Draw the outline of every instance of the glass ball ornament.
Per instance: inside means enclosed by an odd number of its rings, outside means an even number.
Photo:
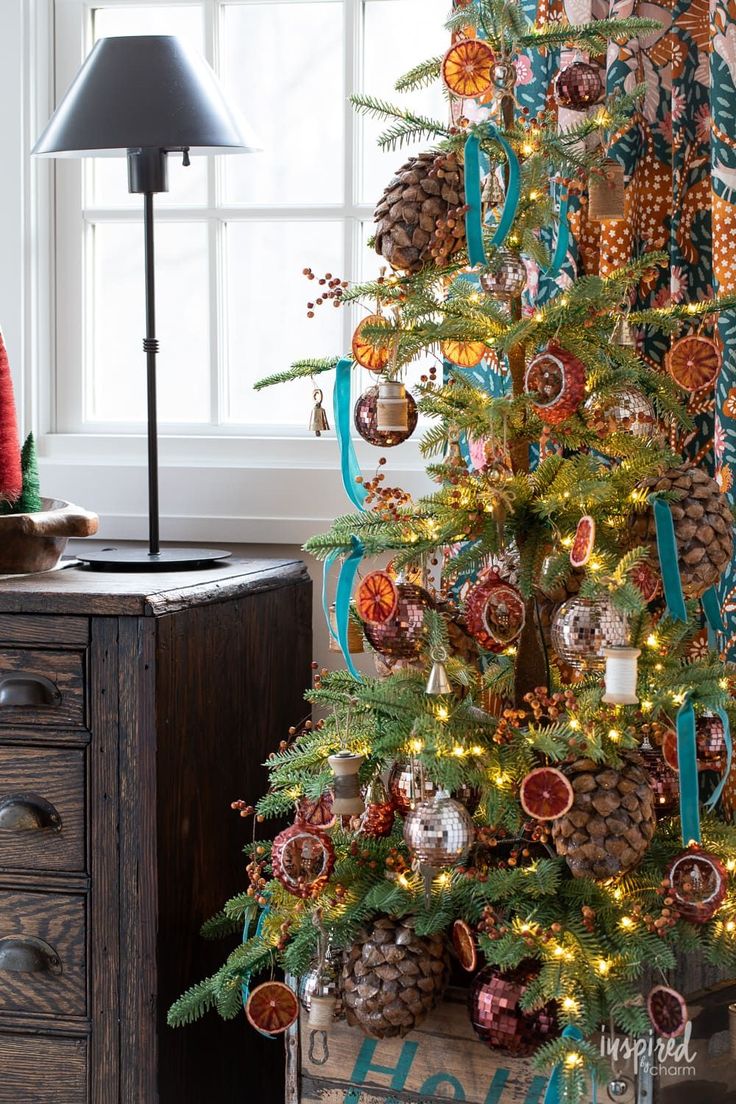
[[[698,770],[722,772],[726,768],[727,754],[724,727],[719,715],[703,714],[696,719],[696,741]]]
[[[560,70],[554,82],[554,93],[557,104],[561,107],[576,111],[583,111],[602,100],[605,92],[604,82],[600,68],[580,59],[575,59]]]
[[[335,856],[332,840],[322,829],[297,821],[276,836],[272,846],[271,861],[274,876],[290,894],[303,898],[309,898],[321,892],[328,880],[334,866]]]
[[[340,997],[339,982],[339,976],[342,966],[343,953],[329,948],[323,963],[315,961],[310,968],[299,980],[297,991],[300,1003],[303,1009],[308,1014],[311,1010],[313,997],[330,997],[335,999],[334,1021],[344,1019],[344,1011]]]
[[[674,905],[681,916],[690,923],[702,924],[707,922],[715,915],[726,896],[728,881],[728,874],[726,868],[719,858],[694,844],[670,861],[664,874],[669,886],[669,896],[674,899]]]
[[[420,802],[407,814],[404,824],[404,840],[417,860],[422,864],[434,868],[440,868],[457,863],[466,855],[474,839],[475,831],[472,819],[466,808],[443,790],[438,790],[431,800]]]
[[[627,642],[627,624],[625,616],[614,607],[608,598],[587,599],[576,595],[561,606],[553,618],[551,633],[552,646],[560,659],[576,670],[603,670],[605,666],[604,648],[624,647]]]
[[[416,403],[412,395],[407,390],[406,394],[407,410],[407,428],[403,430],[382,431],[378,429],[378,409],[379,387],[376,385],[369,388],[357,399],[354,410],[354,421],[357,431],[364,440],[377,447],[393,447],[398,445],[409,438],[417,427],[418,415]]]
[[[395,611],[390,619],[381,623],[364,622],[364,635],[374,650],[393,659],[414,659],[421,653],[424,643],[424,615],[426,610],[432,607],[432,601],[428,592],[418,585],[409,583],[399,583],[397,587],[398,598]]]
[[[535,412],[546,424],[555,425],[565,420],[577,411],[584,397],[586,376],[585,367],[578,358],[555,344],[551,345],[531,359],[526,369],[524,381],[524,392],[534,396],[533,405]]]
[[[521,294],[526,284],[526,267],[519,256],[508,250],[500,250],[489,269],[480,274],[480,284],[483,291],[499,299],[509,299]]]
[[[532,960],[526,960],[513,969],[503,970],[495,966],[487,966],[473,980],[469,994],[469,1010],[472,1027],[481,1040],[489,1047],[517,1057],[524,1057],[532,1054],[543,1044],[556,1038],[559,1034],[556,1005],[553,1001],[530,1013],[518,1007],[528,987],[539,975],[539,964]]]
[[[584,405],[584,409],[589,416],[594,430],[602,438],[615,433],[626,433],[640,440],[650,440],[657,429],[657,420],[653,405],[643,393],[634,388],[624,388],[611,397],[601,401],[595,395],[588,399]]]
[[[439,788],[426,774],[419,762],[415,760],[399,760],[395,760],[390,770],[387,782],[388,793],[397,812],[404,817],[419,803],[431,799],[437,792]],[[452,797],[463,804],[472,816],[480,803],[480,792],[475,788],[465,783],[452,792]]]
[[[521,594],[515,587],[501,579],[496,572],[490,571],[469,589],[465,597],[464,612],[466,626],[469,633],[485,650],[500,653],[518,638],[525,624],[525,606]]]

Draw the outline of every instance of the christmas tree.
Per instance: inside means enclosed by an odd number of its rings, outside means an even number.
[[[717,481],[681,454],[691,421],[685,397],[713,385],[721,358],[713,322],[736,298],[653,306],[646,299],[668,261],[664,254],[606,260],[605,274],[571,269],[570,231],[599,234],[627,217],[623,172],[611,152],[636,115],[642,90],[606,95],[598,57],[608,46],[652,29],[643,19],[531,25],[509,0],[470,0],[451,16],[449,53],[420,64],[397,83],[399,92],[443,80],[453,116],[449,125],[361,95],[356,108],[388,119],[384,149],[422,138],[432,147],[406,160],[378,203],[374,245],[391,270],[359,287],[325,275],[319,299],[364,307],[349,356],[299,362],[259,386],[335,373],[335,421],[345,488],[356,509],[305,546],[330,569],[339,565],[333,631],[348,670],[316,670],[308,700],[323,716],[295,727],[269,760],[270,790],[259,801],[234,803],[253,823],[248,888],[207,925],[207,935],[245,927],[245,938],[216,975],[187,992],[170,1011],[171,1024],[184,1024],[212,1007],[228,1018],[245,1006],[251,1024],[274,1035],[293,1023],[300,1005],[288,984],[263,980],[276,964],[297,980],[310,1025],[324,1030],[340,997],[349,1023],[376,1037],[406,1034],[438,1002],[447,979],[448,945],[471,977],[470,1015],[481,1042],[519,1056],[534,1053],[562,1101],[579,1101],[602,1070],[592,1037],[601,1025],[674,1037],[685,1031],[686,1003],[669,984],[641,993],[643,968],[672,972],[678,953],[700,949],[711,963],[736,968],[736,838],[730,728],[734,669],[719,653],[720,615],[717,584],[732,555],[732,513]],[[420,412],[429,422],[420,444],[436,489],[416,501],[384,478],[383,456],[372,479],[361,477],[351,443],[350,383],[358,363],[377,380],[355,403],[355,428],[370,443],[387,450],[412,434]],[[554,103],[534,118],[518,110],[514,89],[518,58],[562,47],[579,51],[554,79]],[[361,677],[349,656],[357,638],[375,653],[377,678]],[[257,839],[259,822],[295,812],[295,821],[271,842]],[[404,382],[408,365],[427,356],[438,360],[411,396]],[[670,346],[661,368],[641,352],[651,342]],[[550,293],[535,302],[529,285],[542,274]],[[559,126],[557,107],[578,113]]]

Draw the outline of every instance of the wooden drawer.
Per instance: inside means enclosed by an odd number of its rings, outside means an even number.
[[[85,870],[85,833],[84,829],[85,797],[84,751],[47,748],[0,747],[0,869],[46,870],[75,872]]]
[[[84,1016],[86,1011],[86,909],[84,897],[49,893],[2,890],[0,894],[0,1010],[51,1015]]]
[[[85,699],[84,654],[80,652],[1,648],[0,653],[0,726],[30,726],[85,727]]]
[[[87,1104],[87,1041],[83,1039],[57,1038],[0,1034],[0,1104]]]

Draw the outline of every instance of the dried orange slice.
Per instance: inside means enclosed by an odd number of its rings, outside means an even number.
[[[336,817],[333,810],[333,795],[330,790],[313,801],[305,796],[300,799],[298,805],[298,819],[312,826],[328,829],[334,826],[336,822]]]
[[[359,585],[356,594],[356,606],[358,613],[362,620],[374,624],[383,624],[392,618],[396,611],[398,602],[398,591],[391,577],[385,571],[373,571],[366,576]]]
[[[479,364],[488,351],[484,343],[479,341],[447,340],[441,343],[441,350],[444,357],[461,368],[472,368]]]
[[[566,814],[573,804],[574,792],[570,781],[560,770],[550,767],[541,767],[532,771],[523,779],[520,789],[520,802],[524,811],[531,817],[537,820],[554,820]]]
[[[683,1034],[689,1019],[687,1005],[684,998],[678,991],[666,986],[659,985],[653,988],[650,992],[647,999],[647,1010],[649,1018],[657,1034],[664,1038],[674,1038]]]
[[[571,565],[576,568],[584,566],[589,560],[593,550],[595,542],[596,528],[594,519],[588,515],[584,515],[578,522],[574,539],[569,555]]]
[[[469,972],[475,972],[478,962],[478,953],[472,929],[463,919],[458,919],[453,923],[452,934],[452,943],[460,964],[463,969]]]
[[[645,560],[634,566],[629,573],[630,579],[641,593],[644,601],[648,604],[658,597],[662,588],[662,582],[660,574],[650,565]]]
[[[721,367],[721,354],[717,343],[712,339],[699,334],[693,334],[681,338],[673,344],[666,358],[667,369],[674,380],[685,391],[694,392],[713,384],[717,378]]]
[[[372,314],[363,319],[356,328],[352,340],[352,352],[353,358],[358,364],[367,369],[378,374],[384,371],[390,359],[390,346],[374,344],[364,333],[364,326],[379,326],[388,327],[389,323],[382,315]]]
[[[483,39],[462,39],[450,47],[442,61],[442,75],[444,83],[451,92],[462,98],[476,98],[488,91],[492,87],[495,56],[490,46]]]
[[[678,747],[677,735],[675,729],[668,729],[663,738],[661,748],[663,757],[668,766],[675,772],[679,772]]]
[[[250,1024],[263,1034],[274,1035],[284,1033],[298,1019],[299,1007],[297,996],[291,988],[282,982],[276,981],[268,981],[258,986],[251,992],[245,1007],[246,1016]]]

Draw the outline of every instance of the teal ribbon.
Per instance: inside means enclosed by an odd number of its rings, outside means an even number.
[[[674,619],[687,622],[687,612],[682,587],[674,525],[670,504],[665,500],[654,495],[649,498],[654,514],[658,555],[666,602],[669,613]]]
[[[487,266],[488,262],[483,240],[483,229],[481,191],[480,142],[477,134],[471,134],[466,141],[464,149],[464,173],[466,210],[465,223],[469,265]],[[490,243],[495,247],[502,246],[515,220],[521,193],[521,171],[518,157],[509,143],[499,132],[494,123],[488,122],[483,128],[488,136],[499,144],[505,153],[508,163],[508,179],[503,211]]]
[[[331,569],[334,563],[340,554],[339,548],[330,552],[325,559],[323,566],[322,589],[322,607],[325,620],[330,637],[337,642],[337,634],[331,623],[328,594],[328,580]]]
[[[725,626],[722,618],[720,602],[715,586],[711,586],[703,595],[701,600],[707,623],[708,643],[711,649],[716,650],[718,646],[717,633],[725,633]]]
[[[547,1084],[542,1104],[562,1104],[562,1064],[558,1063],[554,1067]],[[585,1039],[582,1032],[576,1025],[567,1025],[562,1032],[562,1037],[581,1043]],[[597,1080],[594,1072],[592,1078],[592,1104],[597,1104]]]
[[[695,714],[689,694],[677,713],[676,724],[680,795],[680,811],[682,842],[685,847],[692,841],[701,842],[697,753]]]
[[[364,553],[364,545],[353,535],[351,539],[352,548],[343,561],[339,574],[335,599],[337,639],[341,649],[345,663],[351,675],[358,681],[362,681],[362,676],[354,666],[349,650],[349,628],[350,604],[354,579]]]
[[[728,716],[725,710],[718,707],[715,711],[722,723],[724,734],[724,740],[726,748],[726,763],[724,772],[716,788],[706,804],[706,809],[711,812],[720,800],[724,788],[730,773],[732,762],[732,739],[730,731],[730,724]]]
[[[241,989],[242,999],[244,1009],[247,1004],[250,994],[250,986],[252,975],[249,971],[243,978]],[[261,910],[254,935],[254,939],[260,937],[262,933],[266,917],[270,908],[266,904]],[[242,940],[244,944],[250,939],[250,929],[252,917],[250,910],[245,922]],[[278,1036],[263,1032],[258,1032],[268,1038],[274,1039]]]
[[[550,264],[544,275],[554,278],[558,275],[566,258],[570,239],[569,210],[569,193],[566,189],[559,204],[557,238],[555,248]]]
[[[339,446],[343,486],[351,502],[360,510],[364,510],[367,492],[363,485],[355,481],[361,474],[353,444],[351,432],[351,381],[353,362],[350,358],[341,358],[336,367],[336,375],[333,396],[336,435]]]

